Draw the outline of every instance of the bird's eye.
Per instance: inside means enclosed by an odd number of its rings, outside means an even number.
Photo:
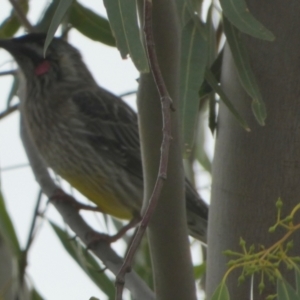
[[[49,61],[48,60],[44,60],[42,61],[36,66],[35,71],[35,75],[40,76],[44,74],[48,73],[49,70],[51,66]]]

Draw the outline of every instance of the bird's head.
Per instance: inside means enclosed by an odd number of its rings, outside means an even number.
[[[60,38],[54,38],[46,51],[45,57],[43,52],[46,35],[42,34],[32,33],[21,37],[10,39],[0,40],[0,47],[8,51],[14,58],[23,72],[29,84],[55,84],[66,81],[71,82],[80,82],[91,79],[91,76],[89,72],[82,61],[80,53],[72,46]]]

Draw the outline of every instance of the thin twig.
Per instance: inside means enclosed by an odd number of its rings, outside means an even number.
[[[34,32],[35,30],[35,28],[31,25],[26,16],[21,8],[19,3],[15,0],[9,0],[14,9],[16,16],[21,24],[29,31],[27,32]]]
[[[26,268],[27,264],[27,258],[29,250],[33,240],[36,233],[36,222],[39,215],[39,209],[42,197],[42,191],[40,190],[35,208],[35,209],[31,225],[27,241],[25,249],[22,252],[22,258],[20,264],[21,265],[20,270],[20,277],[22,282],[23,282]]]
[[[30,167],[30,164],[28,163],[24,163],[22,164],[14,165],[0,168],[1,173],[2,172],[14,170],[24,168],[26,167]]]
[[[36,226],[36,222],[39,215],[39,210],[42,197],[42,190],[40,190],[38,196],[36,204],[32,221],[28,237],[25,249],[24,251],[27,253],[31,245],[34,238]]]
[[[7,116],[18,109],[19,108],[19,104],[15,104],[15,105],[8,108],[4,111],[0,113],[0,120]]]
[[[161,147],[161,154],[158,174],[154,188],[146,211],[130,245],[121,269],[117,276],[116,283],[116,299],[121,300],[125,281],[125,276],[131,269],[132,262],[150,220],[155,210],[164,182],[167,177],[167,170],[171,137],[171,115],[172,101],[165,84],[159,65],[156,53],[152,27],[152,0],[144,0],[144,27],[145,41],[150,68],[159,94],[162,108],[163,136]]]
[[[133,91],[131,91],[120,94],[119,97],[123,98],[124,97],[134,95],[138,92],[135,90]]]
[[[15,76],[17,74],[17,70],[9,70],[11,71],[6,71],[0,72],[0,76],[4,76],[11,75]]]

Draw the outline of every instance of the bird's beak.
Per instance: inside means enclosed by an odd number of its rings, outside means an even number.
[[[6,50],[14,56],[20,53],[20,47],[15,43],[14,39],[0,39],[0,48],[2,48]]]

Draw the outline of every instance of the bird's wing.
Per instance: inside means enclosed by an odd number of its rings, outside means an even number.
[[[120,165],[134,175],[138,177],[142,178],[142,168],[137,118],[136,113],[120,98],[101,88],[96,91],[82,91],[74,93],[70,100],[75,106],[76,120],[80,119],[80,124],[77,128],[77,134],[81,134],[85,136],[89,144],[94,150],[105,158],[111,160],[115,163]]]

